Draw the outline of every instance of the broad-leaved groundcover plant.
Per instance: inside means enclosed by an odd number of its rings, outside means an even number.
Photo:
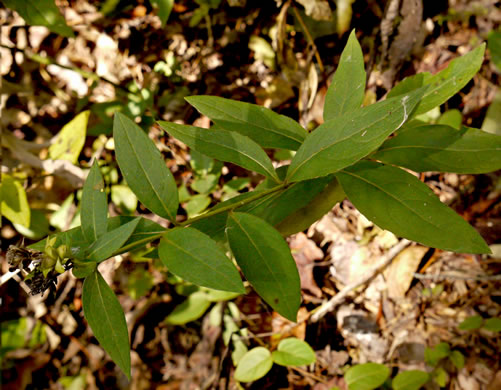
[[[352,31],[326,95],[323,124],[309,133],[292,119],[256,105],[212,96],[194,96],[187,98],[188,103],[214,122],[210,129],[162,121],[156,122],[163,131],[187,145],[191,150],[220,161],[234,164],[264,177],[262,182],[253,190],[217,204],[202,214],[183,220],[178,214],[179,203],[178,186],[162,155],[145,131],[125,115],[116,112],[113,127],[116,159],[124,179],[145,208],[171,222],[167,229],[148,219],[131,216],[107,217],[108,204],[103,176],[98,163],[94,162],[84,185],[81,202],[81,226],[49,237],[31,246],[31,250],[42,252],[44,258],[30,276],[40,285],[71,266],[75,277],[84,278],[83,293],[84,314],[96,338],[126,375],[130,377],[131,364],[129,340],[124,313],[114,293],[96,268],[99,263],[113,256],[148,246],[151,250],[148,257],[159,258],[171,273],[195,285],[242,295],[252,287],[277,313],[295,322],[301,299],[299,274],[285,237],[306,229],[346,197],[371,221],[397,235],[427,246],[455,252],[482,254],[489,253],[489,248],[477,231],[437,198],[431,189],[410,172],[436,171],[475,174],[490,172],[501,168],[501,137],[468,127],[457,128],[420,121],[420,115],[442,104],[464,87],[478,71],[483,61],[485,45],[480,45],[469,53],[452,61],[447,68],[434,75],[425,73],[403,79],[383,100],[368,106],[362,106],[365,92],[366,75],[361,47]],[[275,169],[266,149],[284,149],[294,152],[289,165]]]

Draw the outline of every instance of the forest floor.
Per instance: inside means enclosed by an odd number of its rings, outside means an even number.
[[[148,2],[118,7],[104,17],[98,1],[74,0],[58,2],[67,22],[77,34],[73,39],[62,38],[43,27],[27,27],[17,14],[0,8],[0,72],[2,76],[2,128],[20,139],[39,145],[40,159],[44,159],[43,145],[80,111],[92,110],[85,144],[79,160],[85,162],[97,155],[113,166],[113,151],[109,146],[113,105],[122,104],[142,117],[145,125],[153,118],[207,127],[211,124],[184,101],[185,96],[207,94],[260,104],[293,118],[310,130],[322,123],[322,108],[327,88],[350,30],[354,28],[363,48],[368,74],[367,102],[378,100],[403,77],[425,71],[434,73],[446,67],[451,60],[472,50],[501,25],[501,1],[427,1],[422,16],[409,31],[386,33],[380,27],[385,14],[384,1],[354,1],[350,27],[338,35],[339,24],[307,18],[300,3],[308,4],[314,1],[282,2],[224,1],[196,23],[199,1],[177,2],[164,29]],[[425,349],[444,342],[464,357],[464,365],[444,358],[433,370],[447,389],[501,389],[501,333],[484,328],[471,330],[459,325],[467,318],[478,315],[484,319],[501,318],[501,176],[499,172],[482,175],[423,173],[420,178],[481,233],[493,251],[492,255],[462,255],[405,242],[372,224],[345,200],[307,230],[287,239],[300,272],[303,301],[296,323],[291,323],[272,311],[253,293],[219,305],[226,312],[231,304],[240,310],[232,321],[238,339],[249,348],[262,345],[274,348],[282,337],[290,335],[306,340],[316,353],[317,362],[305,368],[286,368],[277,365],[262,379],[244,387],[251,389],[347,389],[343,376],[347,366],[367,362],[385,363],[395,372],[410,369],[432,370],[425,362]],[[1,285],[1,322],[25,320],[27,329],[42,323],[47,337],[9,352],[2,362],[2,389],[235,389],[231,351],[224,341],[230,325],[208,311],[198,319],[179,326],[166,324],[165,317],[186,298],[177,287],[166,282],[166,271],[152,260],[126,255],[101,263],[100,270],[116,292],[126,314],[132,345],[132,379],[130,384],[97,343],[82,316],[82,282],[67,272],[59,277],[56,295],[30,296],[16,277]],[[78,209],[74,196],[82,183],[79,169],[72,180],[51,176],[41,177],[37,162],[23,161],[29,205],[44,222],[25,233],[3,218],[1,230],[1,256],[11,244],[29,244],[58,229],[70,228]],[[501,70],[495,67],[488,52],[479,74],[435,115],[459,112],[464,125],[481,128],[501,82]],[[189,188],[196,178],[190,172],[190,153],[185,145],[164,136],[154,127],[152,133],[167,156],[177,181]],[[231,164],[223,169],[220,185],[243,173]],[[117,196],[109,211],[112,216],[124,211],[128,197]],[[252,190],[259,182],[253,175],[238,191]],[[1,167],[14,167],[18,161],[6,152]],[[216,204],[225,193],[215,191],[209,201]],[[393,260],[389,266],[377,267],[391,255]],[[117,184],[116,170],[106,179]],[[44,63],[45,57],[67,67]],[[429,382],[427,389],[439,388],[437,382]],[[144,216],[154,218],[139,206],[138,211]],[[67,207],[54,218],[64,201]],[[2,274],[9,268],[2,260]],[[417,36],[414,45],[404,43]]]

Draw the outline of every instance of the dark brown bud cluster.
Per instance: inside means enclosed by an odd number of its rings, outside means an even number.
[[[44,252],[26,248],[19,247],[11,245],[7,251],[6,258],[9,265],[9,271],[14,272],[19,268],[24,276],[24,280],[26,284],[30,289],[30,294],[35,295],[41,293],[43,294],[46,290],[55,291],[58,275],[68,270],[72,267],[71,255],[70,251],[66,245],[59,245],[56,249],[55,245],[56,241],[56,237],[47,239]]]

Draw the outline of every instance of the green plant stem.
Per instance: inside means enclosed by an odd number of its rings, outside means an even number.
[[[257,192],[256,194],[240,201],[226,206],[221,207],[215,210],[205,213],[193,218],[187,220],[179,224],[179,226],[186,226],[191,224],[197,221],[235,209],[261,198],[265,196],[283,189],[284,189],[291,184],[284,182],[280,184],[280,185],[267,190]]]
[[[161,233],[159,233],[140,240],[138,240],[128,245],[122,247],[114,253],[111,257],[115,256],[119,254],[122,254],[138,247],[149,243],[161,238],[162,236],[168,229],[166,229]]]
[[[187,220],[174,226],[177,227],[185,227],[197,221],[207,218],[229,211],[233,210],[270,194],[286,188],[292,184],[284,182],[277,186],[270,189],[257,192],[254,195],[235,203],[222,207]],[[161,238],[162,236],[168,229],[165,229],[163,232],[150,236],[141,240],[136,241],[119,249],[116,254],[123,253],[137,247],[154,241]]]

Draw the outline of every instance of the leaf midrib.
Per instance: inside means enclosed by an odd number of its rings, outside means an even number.
[[[418,216],[421,220],[430,225],[434,227],[440,231],[443,229],[436,225],[421,217],[420,213],[413,212],[415,211],[400,200],[374,183],[366,179],[355,174],[349,172],[345,170],[340,171],[351,176],[358,178],[363,181],[373,186],[385,194],[396,200],[399,203],[403,205],[406,209],[410,210],[413,214]],[[479,244],[475,242],[473,237],[468,236],[468,239],[472,246],[473,247],[467,250],[470,250],[474,248],[479,248]],[[432,198],[434,202],[438,201],[442,204],[438,199]],[[449,249],[455,251],[455,249]],[[447,246],[450,247],[449,243]],[[448,206],[443,205],[446,207]]]
[[[432,102],[438,98],[440,96],[434,93],[447,86],[455,81],[460,77],[464,77],[466,74],[470,73],[470,67],[472,64],[476,68],[479,66],[478,61],[475,61],[466,68],[456,74],[452,77],[450,77],[445,80],[440,80],[440,74],[448,70],[448,67],[432,77],[438,80],[430,80],[423,85],[430,85],[433,87],[426,91],[417,107],[415,115],[417,115],[421,112],[420,109],[421,102],[428,103],[424,100],[431,96],[430,101]],[[465,57],[460,55],[460,57],[456,57],[453,61],[458,60]],[[468,54],[473,53],[476,49],[468,53]],[[425,107],[428,105],[424,104],[422,105]],[[431,107],[435,107],[434,103]],[[436,99],[432,99],[434,96]],[[442,98],[438,99],[442,101]],[[421,111],[426,112],[427,110]],[[432,86],[435,84],[435,87]],[[430,105],[430,103],[427,104]]]
[[[256,245],[256,244],[252,238],[243,227],[233,214],[230,214],[230,216],[236,223],[242,231],[245,234],[252,245],[256,250],[261,258],[263,263],[265,264],[267,269],[269,270],[270,274],[274,276],[274,278],[277,282],[278,287],[282,295],[282,297],[286,297],[287,295],[285,294],[282,286],[279,279],[274,275],[276,275],[273,271],[273,270],[270,266],[261,252],[258,245]],[[285,304],[289,309],[290,310],[291,308],[288,303],[288,302],[287,298],[282,300],[286,303]],[[294,311],[292,308],[291,313]]]
[[[371,185],[383,193],[397,201],[399,203],[407,209],[411,211],[411,213],[417,215],[421,220],[430,225],[440,230],[440,227],[431,223],[425,219],[421,217],[421,215],[408,206],[402,201],[401,200],[385,190],[381,187],[374,183],[360,176],[345,170],[341,170],[340,172],[347,174],[359,179],[360,180],[365,182],[370,185]]]
[[[185,253],[192,258],[202,264],[206,266],[210,269],[217,274],[221,275],[223,278],[230,282],[231,285],[234,285],[233,281],[230,280],[225,274],[221,272],[216,268],[215,268],[203,261],[203,259],[197,255],[193,254],[182,247],[178,245],[174,242],[168,239],[164,236],[163,238],[165,241],[179,250]]]
[[[115,331],[114,327],[112,326],[112,322],[107,310],[106,311],[106,306],[103,297],[101,289],[99,282],[99,278],[97,272],[94,272],[96,281],[97,289],[98,293],[106,319],[111,330],[113,341],[115,345],[117,351],[122,361],[122,365],[125,367],[127,366],[126,361],[127,363],[127,359],[122,354],[121,348],[119,348],[119,344],[117,340],[118,336],[118,335]],[[126,373],[127,375],[128,377],[128,373]]]
[[[170,211],[157,191],[156,187],[153,184],[145,168],[142,164],[138,154],[133,145],[128,132],[125,125],[120,116],[117,117],[120,121],[126,137],[126,139],[131,149],[136,160],[148,182],[151,188],[160,202],[169,217],[170,221],[171,220],[175,219],[173,215],[171,215]]]
[[[245,151],[241,151],[237,149],[225,144],[221,144],[209,139],[197,139],[196,135],[192,135],[184,133],[182,135],[190,137],[195,141],[199,141],[204,142],[210,147],[215,144],[217,147],[225,149],[231,152],[235,152],[245,157],[252,162],[253,162],[262,168],[268,175],[273,179],[277,181],[278,177],[274,171],[269,169],[273,169],[273,165],[271,163],[268,158],[269,166],[268,168],[265,163],[258,160],[252,156],[248,155]],[[264,155],[267,159],[267,155],[263,151]],[[249,137],[242,136],[248,138],[253,142]],[[179,130],[175,130],[172,132],[176,132]]]
[[[338,144],[356,136],[360,133],[368,129],[369,127],[377,125],[379,122],[383,121],[393,113],[390,112],[380,119],[376,121],[371,123],[365,127],[361,128],[360,130],[350,134],[343,138],[340,138],[329,144],[322,147],[313,154],[311,155],[300,164],[296,168],[292,173],[287,175],[289,178],[293,178],[294,175],[302,166],[322,152],[327,149],[335,146]],[[397,130],[395,128],[392,132]]]
[[[354,379],[348,382],[347,380],[348,385],[349,385],[358,381],[363,378],[382,377],[381,372],[376,372],[370,373],[368,374],[364,372],[360,372],[360,374],[356,376],[352,376],[352,379]],[[386,373],[385,374],[386,376]]]
[[[376,151],[376,153],[390,151],[400,149],[427,149],[448,152],[466,153],[473,152],[471,153],[478,152],[490,152],[501,151],[501,148],[487,149],[460,149],[448,148],[446,149],[438,147],[433,146],[419,145],[400,145],[398,146],[394,146],[380,149]]]
[[[119,234],[117,239],[117,230],[121,229],[120,233],[121,232],[126,231],[125,227],[130,224],[131,224],[132,227],[132,223],[135,221],[133,218],[133,220],[119,227],[113,231],[109,232],[109,238],[103,241],[100,245],[96,245],[96,248],[95,248],[89,253],[87,255],[89,258],[103,248],[108,245],[112,242],[117,240],[120,236]],[[131,237],[132,233],[129,235],[124,239],[120,239],[120,244],[118,248],[118,249]],[[132,231],[134,230],[138,223],[138,222],[136,222]],[[101,236],[101,238],[102,238],[107,236]],[[97,261],[101,261],[99,260],[94,260]],[[137,221],[139,221],[139,219],[137,219]],[[112,253],[115,252],[114,250]]]
[[[234,120],[238,121],[239,123],[250,124],[255,127],[269,131],[278,135],[283,136],[290,139],[300,143],[301,144],[304,139],[297,139],[295,138],[291,136],[297,134],[293,132],[290,136],[288,132],[284,134],[279,132],[273,128],[269,128],[262,125],[258,125],[248,122],[241,120],[241,119],[214,106],[210,106],[211,109],[215,110],[228,116]],[[207,104],[202,102],[198,102],[201,104],[206,106],[206,107],[210,105]],[[218,121],[221,120],[225,121],[223,119],[218,119]],[[276,114],[279,115],[281,114]]]
[[[98,239],[97,232],[97,223],[96,212],[95,214],[96,208],[92,207],[91,215],[91,224],[93,228],[91,240],[93,237],[93,241],[95,241]],[[93,206],[96,201],[96,195],[92,189],[91,190],[91,207],[92,205]]]
[[[92,207],[91,216],[91,223],[93,227],[93,241],[95,241],[99,238],[97,232],[98,232],[97,225],[97,216],[96,212],[99,211],[95,208],[97,207]],[[97,199],[97,195],[99,195],[93,187],[94,187],[95,176],[92,167],[90,173],[89,171],[89,176],[92,175],[90,183],[91,206],[95,204]]]
[[[345,111],[345,107],[347,103],[357,90],[362,87],[365,87],[365,78],[364,76],[363,84],[358,84],[357,88],[353,88],[349,94],[344,94],[337,100],[341,100],[340,108],[338,112],[338,116],[344,114],[352,110]],[[350,49],[349,56],[353,58],[355,54],[357,55],[360,53],[356,53],[356,45],[352,42],[349,48]],[[342,71],[351,70],[351,68],[347,65],[348,61],[340,63],[339,67],[343,66]],[[357,74],[360,70],[365,74],[365,69],[362,65],[362,69],[357,69],[356,68]],[[336,85],[332,86],[336,88],[340,83],[338,83],[336,78]],[[337,68],[336,73],[337,71],[342,69]],[[344,77],[341,79],[345,81]],[[353,63],[352,61],[349,62]],[[343,58],[340,59],[343,60]],[[362,63],[363,66],[363,60]]]

